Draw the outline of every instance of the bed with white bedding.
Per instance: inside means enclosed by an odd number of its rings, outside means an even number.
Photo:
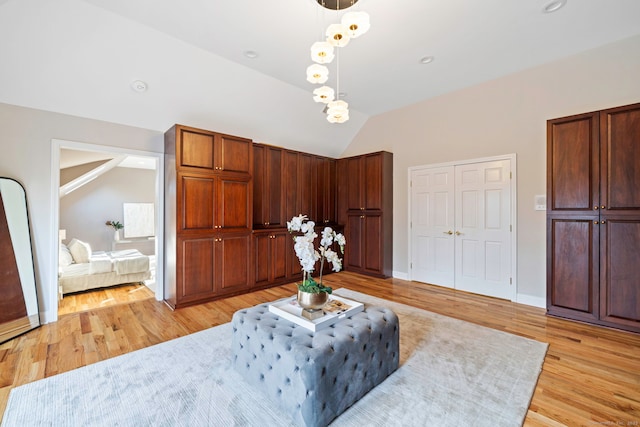
[[[151,277],[150,262],[149,257],[134,249],[106,252],[102,251],[92,252],[88,244],[73,238],[68,246],[60,244],[59,283],[62,294],[82,291],[90,289],[107,287],[120,284],[145,281]]]

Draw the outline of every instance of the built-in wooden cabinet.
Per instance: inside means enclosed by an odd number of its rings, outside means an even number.
[[[316,222],[318,235],[326,225],[346,235],[347,246],[343,261],[344,268],[378,276],[391,276],[392,231],[392,154],[381,152],[340,160],[253,142],[248,139],[180,125],[175,125],[165,133],[165,241],[164,254],[165,300],[174,309],[252,290],[300,280],[301,267],[294,251],[293,240],[285,225],[292,217],[302,214]],[[330,274],[332,266],[326,263],[322,274]],[[319,263],[313,277],[319,276]]]
[[[254,257],[256,261],[255,272],[255,287],[261,287],[299,280],[301,276],[300,264],[293,250],[293,241],[286,228],[286,224],[292,217],[303,214],[317,223],[319,232],[326,226],[337,226],[337,172],[335,159],[262,144],[254,143],[254,190],[253,201],[254,223]],[[273,248],[274,244],[278,250],[278,256],[283,263],[274,267],[268,256],[261,252],[269,246]],[[279,244],[286,241],[284,253]],[[286,273],[282,275],[280,268]]]
[[[253,152],[251,140],[183,126],[176,125],[165,133],[165,298],[168,304],[174,308],[206,301],[240,292],[250,288],[253,280],[251,267],[252,195]]]
[[[345,224],[345,236],[347,240],[344,263],[345,269],[365,274],[383,277],[392,276],[392,261],[393,195],[392,191],[393,179],[393,155],[387,152],[378,152],[337,160],[338,190],[338,221]]]
[[[268,230],[261,230],[254,233],[253,251],[255,274],[255,286],[260,287],[278,282],[284,282],[289,276],[287,267],[290,259],[288,255],[288,246],[293,246],[292,240],[288,232],[283,230],[278,231]]]
[[[551,120],[547,124],[547,306],[549,314],[633,331],[640,332],[640,268],[637,260],[640,249],[640,153],[640,104],[626,106]]]

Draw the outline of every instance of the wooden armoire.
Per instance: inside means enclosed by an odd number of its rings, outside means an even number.
[[[251,263],[252,223],[252,185],[253,159],[252,140],[179,125],[175,125],[165,133],[165,299],[171,307],[176,308],[228,295],[241,293],[249,289],[253,281]]]
[[[393,183],[393,154],[383,151],[339,159],[337,164],[338,178],[338,221],[345,226],[345,236],[347,243],[345,250],[344,267],[347,270],[379,277],[392,277]]]
[[[547,126],[547,314],[640,333],[640,104],[625,106],[549,120]]]

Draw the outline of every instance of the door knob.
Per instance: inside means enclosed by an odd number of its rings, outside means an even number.
[[[454,233],[450,230],[449,231],[445,231],[442,233],[446,234],[451,235]]]

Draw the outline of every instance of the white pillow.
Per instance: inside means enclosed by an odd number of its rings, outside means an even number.
[[[90,258],[92,255],[92,251],[90,245],[86,243],[74,238],[68,245],[70,252],[73,258],[76,263],[88,263]]]
[[[62,243],[60,244],[59,257],[59,266],[61,267],[65,267],[73,263],[73,258],[68,247],[64,244]]]

